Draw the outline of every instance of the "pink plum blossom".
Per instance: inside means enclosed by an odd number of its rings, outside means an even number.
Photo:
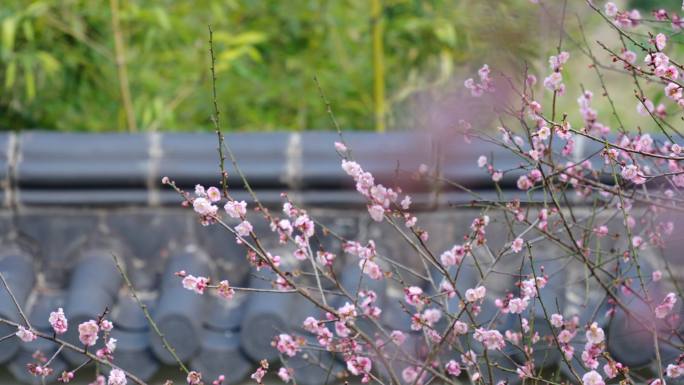
[[[68,322],[66,317],[62,308],[58,308],[57,311],[51,312],[49,318],[49,322],[51,326],[56,334],[62,334],[66,332],[68,328]]]

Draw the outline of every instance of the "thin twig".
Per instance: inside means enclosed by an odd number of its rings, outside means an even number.
[[[21,306],[18,302],[13,292],[9,286],[2,272],[0,272],[0,279],[2,283],[23,320],[28,329],[32,330],[32,327],[28,318],[23,311]]]
[[[150,314],[146,304],[141,301],[133,285],[128,276],[125,272],[116,255],[112,253],[112,257],[114,260],[118,270],[125,282],[131,294],[132,298],[134,298],[137,304],[143,312],[146,319],[154,332],[161,340],[163,346],[172,356],[180,368],[186,375],[190,372],[177,355],[174,348],[169,343]]]
[[[33,333],[38,337],[52,342],[67,349],[83,355],[88,359],[84,365],[91,362],[96,362],[101,365],[114,369],[119,369],[123,371],[128,378],[138,385],[147,385],[147,383],[135,375],[123,369],[116,366],[107,360],[98,357],[94,354],[87,351],[87,349],[79,347],[61,339],[55,337],[51,334],[33,330]],[[0,318],[0,322],[16,327],[21,326],[20,324],[10,320]]]
[[[221,131],[220,120],[220,112],[217,100],[216,82],[215,61],[215,57],[213,39],[213,31],[211,25],[208,26],[209,38],[209,46],[211,65],[210,69],[211,71],[212,100],[214,113],[211,119],[214,125],[215,131],[218,141],[217,150],[219,158],[219,169],[221,177],[221,186],[222,194],[227,198],[229,197],[228,192],[227,180],[228,176],[227,172],[225,170],[225,156],[223,151],[225,140],[224,142],[224,137]]]

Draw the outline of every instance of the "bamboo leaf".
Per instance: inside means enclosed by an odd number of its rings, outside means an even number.
[[[15,40],[16,30],[16,19],[12,17],[9,17],[2,21],[2,52],[6,55],[13,52]]]
[[[32,102],[35,98],[36,94],[36,87],[34,71],[33,65],[33,61],[31,58],[27,58],[22,61],[24,73],[25,91],[28,102]]]
[[[6,68],[5,75],[5,87],[7,90],[11,89],[14,84],[16,79],[16,75],[17,65],[16,61],[10,61],[7,66]]]

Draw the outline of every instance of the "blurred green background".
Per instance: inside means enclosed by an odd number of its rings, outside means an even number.
[[[0,10],[1,43],[0,52],[0,128],[9,129],[33,127],[69,131],[209,130],[211,109],[207,24],[212,24],[217,55],[218,97],[226,130],[325,129],[331,127],[312,77],[316,75],[329,98],[343,127],[357,129],[381,129],[375,119],[376,106],[373,88],[380,86],[384,90],[382,120],[389,130],[398,126],[396,112],[416,94],[449,81],[456,73],[472,73],[486,55],[492,56],[491,45],[497,45],[495,56],[512,58],[531,51],[533,34],[524,18],[534,16],[527,1],[382,0],[377,17],[373,15],[373,0],[197,0],[144,1],[140,0],[3,0]],[[379,38],[383,66],[374,65],[373,30],[376,24],[380,29]],[[122,42],[127,82],[121,80],[121,67],[117,67],[117,29]],[[128,109],[121,92],[130,94]]]
[[[0,10],[0,129],[36,128],[66,131],[90,131],[211,130],[211,106],[207,24],[212,24],[217,55],[218,95],[224,130],[298,130],[331,128],[313,79],[317,75],[343,128],[365,130],[402,129],[414,124],[415,101],[431,97],[469,77],[483,62],[520,66],[525,59],[543,69],[550,50],[540,48],[545,26],[539,10],[527,0],[199,0],[195,1],[179,0],[3,0]]]

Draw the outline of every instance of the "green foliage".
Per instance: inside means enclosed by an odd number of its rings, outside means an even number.
[[[132,102],[136,124],[143,130],[209,130],[211,113],[207,24],[212,24],[217,55],[218,97],[226,130],[326,129],[330,126],[312,78],[317,75],[344,128],[373,129],[371,26],[369,0],[263,0],[255,1],[225,0],[120,0],[120,16]],[[0,127],[6,129],[37,128],[80,131],[127,130],[126,114],[121,100],[110,8],[108,0],[4,0],[0,13]],[[383,15],[385,22],[384,48],[389,128],[409,125],[405,113],[417,95],[449,86],[451,79],[461,79],[484,61],[520,64],[520,58],[533,56],[536,16],[527,0],[385,0]]]
[[[629,8],[638,8],[644,11],[648,12],[659,9],[676,10],[681,7],[682,2],[679,0],[630,0],[628,3]]]

